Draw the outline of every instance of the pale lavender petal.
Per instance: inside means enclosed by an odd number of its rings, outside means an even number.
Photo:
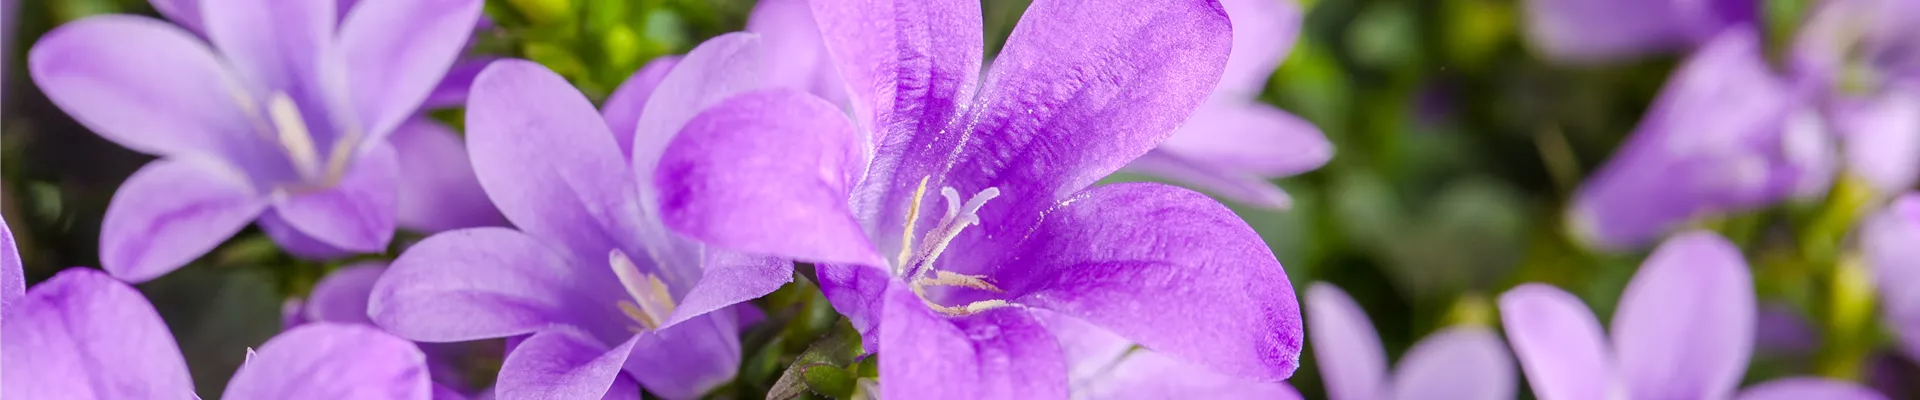
[[[774,89],[734,97],[711,108],[691,120],[659,161],[657,178],[662,221],[675,231],[711,245],[753,253],[773,254],[809,261],[885,265],[848,207],[848,190],[856,178],[852,170],[859,159],[858,139],[842,114],[821,99],[792,89]]]
[[[1157,149],[1131,161],[1125,170],[1171,180],[1176,183],[1194,188],[1226,200],[1259,207],[1284,210],[1292,207],[1293,198],[1281,188],[1267,179],[1237,171],[1226,170]]]
[[[355,252],[342,249],[325,243],[301,231],[290,224],[275,211],[268,209],[259,216],[256,223],[267,236],[286,253],[305,260],[326,261],[347,257],[355,254]]]
[[[610,348],[584,333],[564,326],[542,331],[525,340],[509,354],[502,365],[495,391],[497,398],[504,400],[535,399],[587,399],[604,397],[619,386],[622,365],[626,363],[634,345],[634,339],[629,339]]]
[[[413,343],[364,325],[321,322],[294,328],[268,341],[235,373],[225,392],[225,398],[308,400],[342,399],[393,400],[427,400],[431,398],[431,387],[425,356]]]
[[[169,20],[190,30],[197,32],[201,30],[201,21],[200,0],[147,0],[153,8]]]
[[[321,63],[333,44],[337,18],[335,0],[291,0],[266,2],[250,0],[201,0],[205,33],[231,66],[253,86],[248,88],[258,93],[276,90],[285,90],[314,83]]]
[[[734,96],[760,88],[759,75],[763,57],[758,35],[744,32],[737,32],[714,37],[694,48],[665,75],[648,98],[635,126],[630,154],[632,167],[640,185],[641,197],[650,211],[663,201],[654,198],[656,173],[669,144],[696,116]]]
[[[25,295],[26,288],[23,265],[16,241],[4,218],[0,218],[0,316],[5,315],[5,310],[10,309],[13,304]]]
[[[1902,347],[1909,354],[1920,354],[1920,291],[1910,290],[1920,284],[1920,246],[1913,245],[1920,242],[1920,195],[1908,193],[1896,199],[1884,210],[1870,217],[1863,223],[1858,237],[1865,260],[1872,269],[1883,307],[1883,318],[1901,338]]]
[[[1077,392],[1095,383],[1096,379],[1119,365],[1134,347],[1132,343],[1117,335],[1079,319],[1040,309],[1029,309],[1030,313],[1037,318],[1060,343],[1068,367],[1069,381]],[[1101,382],[1098,386],[1107,386],[1113,384]]]
[[[376,253],[385,250],[396,228],[399,197],[399,171],[398,158],[392,146],[381,143],[354,163],[337,184],[329,188],[308,192],[295,192],[285,197],[276,197],[273,206],[277,215],[294,228],[322,243],[345,250],[364,253]]]
[[[1242,101],[1258,95],[1264,88],[1267,80],[1279,66],[1293,45],[1299,33],[1303,16],[1295,0],[1224,0],[1219,1],[1231,20],[1233,35],[1231,51],[1222,78],[1214,93],[1231,95]]]
[[[101,228],[100,256],[105,269],[116,277],[131,282],[144,282],[173,271],[213,249],[246,226],[267,207],[268,200],[252,191],[237,173],[210,166],[163,159],[151,162],[129,177],[116,192],[107,209]]]
[[[1595,62],[1628,57],[1652,52],[1673,50],[1685,46],[1690,41],[1684,34],[1679,15],[1670,11],[1677,2],[1665,0],[1529,0],[1524,3],[1527,35],[1535,49],[1551,59],[1576,62]]]
[[[1269,249],[1251,227],[1225,207],[1199,193],[1155,183],[1128,183],[1095,187],[1062,202],[1023,241],[994,258],[975,248],[968,260],[1019,267],[998,269],[985,275],[1006,292],[1007,301],[1084,319],[1151,349],[1231,375],[1268,381],[1284,380],[1297,368],[1304,340],[1298,305],[1286,274]]]
[[[1897,193],[1911,188],[1920,174],[1920,92],[1903,87],[1890,88],[1870,99],[1839,99],[1833,111],[1832,118],[1836,132],[1842,140],[1844,157],[1851,173],[1856,174],[1882,193]]]
[[[1367,314],[1344,291],[1328,283],[1317,283],[1307,289],[1308,322],[1312,328],[1308,330],[1313,347],[1316,362],[1330,398],[1336,400],[1364,400],[1385,398],[1388,394],[1388,364],[1384,350]]]
[[[950,119],[956,118],[962,105],[974,97],[983,56],[983,22],[980,2],[969,0],[904,1],[900,0],[811,0],[811,9],[823,42],[846,85],[856,126],[866,135],[873,148],[884,141],[909,140],[895,137],[943,129]]]
[[[690,399],[697,398],[732,380],[739,369],[742,356],[737,320],[730,313],[708,313],[661,330],[639,334],[633,347],[633,354],[626,361],[625,370],[652,394],[668,399]]]
[[[1713,233],[1695,232],[1674,237],[1654,251],[1622,293],[1611,327],[1613,343],[1623,381],[1633,398],[1724,398],[1731,395],[1744,373],[1752,351],[1756,306],[1752,278],[1738,248]]]
[[[1168,178],[1235,201],[1266,207],[1283,208],[1289,205],[1291,199],[1268,179],[1302,173],[1322,166],[1334,155],[1331,143],[1310,123],[1267,105],[1217,97],[1204,104],[1181,129],[1153,150],[1127,164],[1126,170]]]
[[[399,156],[399,200],[396,218],[397,226],[428,233],[471,227],[505,225],[504,218],[488,199],[476,176],[463,141],[453,130],[437,122],[416,117],[400,125],[388,139]]]
[[[236,93],[244,93],[239,81],[203,42],[188,32],[164,22],[142,17],[107,15],[64,24],[43,36],[28,54],[29,73],[48,98],[76,120],[103,137],[132,150],[155,155],[209,158],[226,161],[232,153],[246,151],[276,152],[266,146],[248,146],[248,142],[259,142],[241,105],[236,102]]]
[[[387,262],[370,261],[353,264],[336,269],[314,284],[305,304],[305,315],[312,321],[374,325],[368,314],[368,302],[373,289],[385,270]]]
[[[586,322],[621,323],[613,295],[604,291],[620,291],[609,269],[584,270],[571,264],[565,256],[520,232],[502,228],[473,228],[437,234],[415,245],[399,257],[375,285],[367,307],[372,320],[385,329],[412,340],[432,342],[449,342],[504,337],[531,333],[549,325]],[[615,288],[601,289],[587,284],[595,281]],[[604,327],[600,330],[625,331],[620,327]]]
[[[1811,399],[1834,400],[1883,400],[1887,397],[1866,387],[1854,383],[1823,378],[1814,378],[1802,377],[1778,379],[1747,388],[1736,397],[1737,400],[1798,400]]]
[[[1406,352],[1396,367],[1390,398],[1411,400],[1437,398],[1467,400],[1506,400],[1515,398],[1516,379],[1511,358],[1503,341],[1491,330],[1476,327],[1446,329],[1428,336]]]
[[[473,81],[482,70],[498,58],[491,57],[479,57],[472,59],[458,60],[429,94],[419,108],[426,109],[450,108],[464,106],[467,101]]]
[[[412,115],[446,73],[465,47],[479,17],[483,0],[414,0],[410,1],[372,1],[352,8],[339,26],[339,49],[344,59],[352,104],[365,130],[368,144],[380,142],[396,127]]]
[[[756,2],[747,22],[746,30],[760,34],[767,53],[766,64],[762,69],[766,87],[799,89],[817,95],[836,105],[848,103],[846,81],[840,78],[807,0],[765,0]]]
[[[608,128],[588,100],[560,76],[535,63],[523,60],[499,60],[480,74],[475,83],[466,117],[468,149],[482,187],[499,210],[518,228],[556,248],[567,249],[566,255],[584,262],[604,262],[611,249],[627,249],[631,255],[646,254],[637,248],[622,247],[620,237],[634,231],[640,210],[635,198],[639,192]]]
[[[1499,300],[1502,321],[1509,340],[1534,393],[1542,400],[1602,400],[1619,393],[1614,390],[1611,357],[1603,331],[1589,309],[1577,297],[1549,285],[1534,283],[1521,285],[1502,294]]]
[[[672,326],[686,320],[763,296],[776,290],[793,280],[793,263],[785,259],[750,255],[717,248],[707,248],[703,255],[703,267],[698,281],[679,299],[673,312],[662,326]]]
[[[1066,398],[1068,390],[1065,361],[1059,344],[1036,319],[1020,307],[1003,307],[968,316],[951,318],[936,314],[904,285],[893,285],[886,291],[884,311],[885,322],[880,329],[880,345],[889,350],[879,353],[879,367],[886,375],[881,398],[942,400],[1024,398]]]
[[[602,116],[616,139],[617,145],[623,155],[630,160],[633,146],[633,139],[642,113],[649,99],[665,77],[681,60],[681,56],[663,56],[651,60],[620,85],[606,100],[601,109]]]
[[[187,366],[170,332],[152,306],[133,288],[98,271],[85,268],[70,268],[37,285],[8,311],[5,325],[0,327],[0,368],[0,397],[18,399],[195,399]]]
[[[1100,400],[1196,399],[1241,399],[1296,400],[1302,399],[1301,395],[1285,382],[1264,382],[1239,378],[1213,372],[1152,351],[1140,350],[1130,354],[1096,383],[1088,387],[1076,388],[1075,399]]]

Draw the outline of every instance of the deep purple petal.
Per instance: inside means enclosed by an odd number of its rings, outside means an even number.
[[[807,0],[765,0],[756,2],[747,22],[746,30],[760,34],[767,53],[766,66],[762,67],[765,87],[798,89],[817,95],[836,105],[848,104],[847,84],[837,71]]]
[[[709,39],[693,49],[664,76],[648,98],[635,126],[630,154],[633,170],[641,185],[640,191],[651,194],[655,172],[669,144],[696,116],[734,96],[760,88],[759,75],[763,57],[758,35],[736,31]],[[653,196],[642,194],[644,200],[653,201]]]
[[[152,306],[135,289],[96,270],[72,267],[37,285],[8,311],[5,323],[0,329],[0,369],[0,397],[12,399],[193,399],[193,386],[187,367],[171,334]]]
[[[667,226],[684,235],[712,245],[754,253],[774,254],[810,261],[885,265],[848,207],[848,191],[855,178],[849,168],[860,158],[857,138],[841,113],[819,98],[788,88],[749,93],[724,101],[691,120],[660,160],[657,172],[661,217]]]
[[[236,173],[216,167],[163,159],[151,162],[130,176],[116,192],[107,209],[101,228],[100,256],[105,269],[116,277],[131,282],[144,282],[173,271],[213,249],[243,228],[267,207],[267,200],[253,192]]]
[[[621,153],[630,160],[635,132],[646,103],[660,83],[677,64],[681,60],[681,56],[663,56],[651,60],[616,88],[601,107],[602,115],[615,138]]]
[[[229,382],[225,394],[226,398],[308,400],[340,399],[395,400],[426,400],[431,398],[431,385],[425,355],[412,343],[365,325],[356,324],[316,323],[295,328],[271,339],[249,358]]]
[[[342,267],[329,273],[314,285],[305,303],[305,314],[310,321],[343,323],[374,324],[368,314],[368,301],[375,286],[385,270],[387,262],[360,262]]]
[[[960,106],[975,96],[984,45],[981,3],[969,0],[907,1],[893,0],[811,0],[811,9],[824,44],[847,86],[855,123],[875,146],[884,141],[908,141],[911,136],[944,128],[950,119],[957,118]]]
[[[1746,370],[1754,338],[1756,307],[1752,278],[1738,248],[1715,234],[1701,232],[1679,235],[1660,246],[1641,267],[1622,294],[1611,325],[1612,339],[1623,381],[1634,398],[1724,398],[1731,395]]]
[[[424,110],[465,106],[467,102],[472,84],[477,75],[498,58],[490,57],[477,57],[472,59],[457,60],[454,64],[421,104],[420,108]]]
[[[102,137],[133,150],[154,155],[205,158],[217,161],[233,161],[237,152],[277,152],[261,144],[240,104],[235,103],[234,93],[243,90],[238,80],[205,44],[188,32],[154,19],[110,14],[65,24],[43,36],[28,54],[29,71],[35,83],[61,109]]]
[[[611,133],[589,101],[560,76],[535,63],[523,60],[500,60],[476,77],[467,114],[468,148],[476,174],[489,197],[513,225],[556,248],[569,249],[567,256],[586,262],[604,262],[610,249],[623,249],[619,238],[632,235],[640,211],[636,198],[638,191]],[[645,254],[636,248],[625,248],[632,255]]]
[[[1149,348],[1235,376],[1270,381],[1285,379],[1297,368],[1303,340],[1300,311],[1286,273],[1259,236],[1229,209],[1198,193],[1161,184],[1131,183],[1096,187],[1063,202],[1018,245],[990,265],[1012,265],[987,274],[1014,302],[1082,318]],[[977,252],[973,259],[990,260]]]
[[[1902,87],[1889,89],[1873,98],[1861,100],[1843,99],[1836,105],[1833,115],[1834,127],[1843,142],[1842,150],[1850,172],[1857,175],[1883,193],[1895,193],[1911,188],[1920,174],[1920,91]]]
[[[465,47],[479,17],[483,0],[413,0],[409,1],[371,1],[352,8],[339,26],[339,49],[344,59],[352,104],[367,134],[367,143],[377,143],[413,114],[446,73]]]
[[[788,260],[770,257],[749,255],[717,248],[707,248],[703,255],[703,266],[699,279],[677,302],[672,315],[668,317],[662,326],[672,326],[686,320],[763,296],[776,290],[793,280],[793,263]]]
[[[1506,400],[1515,398],[1516,379],[1511,358],[1503,341],[1491,330],[1474,327],[1446,329],[1428,336],[1406,352],[1396,367],[1391,389],[1393,399],[1425,399],[1436,398],[1470,400]]]
[[[1221,4],[1232,21],[1232,48],[1223,75],[1215,93],[1232,95],[1241,100],[1256,96],[1264,89],[1268,77],[1273,74],[1292,47],[1299,33],[1303,15],[1294,0],[1221,0]]]
[[[463,141],[453,130],[441,124],[422,118],[414,118],[400,125],[388,139],[399,156],[399,200],[396,220],[399,227],[430,233],[462,228],[505,225],[504,218],[488,199],[477,178]]]
[[[881,322],[886,290],[895,280],[884,267],[854,264],[816,263],[816,279],[823,294],[836,311],[845,316],[854,328],[863,335],[864,350],[870,353],[879,352],[880,343],[878,326]]]
[[[375,286],[367,306],[372,320],[385,329],[415,341],[448,342],[504,337],[529,333],[553,324],[571,324],[591,322],[620,323],[611,293],[619,292],[611,271],[604,268],[585,270],[574,265],[557,251],[524,234],[504,228],[474,228],[441,233],[416,244],[399,257]],[[623,327],[587,327],[591,330],[624,332]]]
[[[309,192],[296,192],[283,198],[276,198],[273,205],[277,215],[295,229],[325,244],[345,250],[366,253],[376,253],[386,249],[396,227],[400,193],[398,156],[392,146],[382,143],[360,158],[333,187]]]
[[[1385,352],[1367,314],[1343,291],[1332,284],[1317,283],[1307,289],[1308,321],[1312,328],[1307,331],[1313,344],[1315,359],[1330,399],[1337,400],[1361,400],[1385,398],[1388,394],[1388,366]]]
[[[697,398],[732,380],[739,369],[742,356],[737,320],[730,313],[707,313],[700,316],[658,331],[640,334],[633,346],[633,354],[626,361],[625,370],[635,377],[651,394],[669,399],[690,399]]]
[[[619,385],[622,364],[626,363],[634,345],[634,339],[629,339],[610,349],[599,341],[582,332],[562,327],[543,331],[525,340],[509,354],[502,365],[495,391],[497,398],[503,400],[536,399],[589,399],[603,397]]]
[[[259,216],[256,223],[265,234],[283,251],[298,258],[314,261],[328,261],[353,256],[355,252],[342,249],[325,243],[301,231],[290,224],[275,211],[268,209]]]
[[[1075,399],[1095,400],[1201,399],[1241,399],[1296,400],[1302,399],[1301,395],[1286,383],[1256,381],[1216,373],[1152,351],[1141,350],[1133,352],[1095,383],[1087,387],[1076,388]]]
[[[1066,363],[1060,345],[1035,318],[1019,307],[1002,307],[963,317],[948,317],[935,313],[904,285],[894,285],[887,290],[884,311],[885,322],[880,329],[880,345],[888,350],[878,354],[884,381],[882,398],[944,400],[955,399],[1067,398]]]
[[[1778,379],[1750,387],[1739,394],[1736,400],[1795,400],[1812,399],[1835,400],[1883,400],[1887,397],[1866,387],[1850,382],[1819,378],[1809,378],[1803,377]]]
[[[263,94],[273,91],[318,91],[323,67],[333,64],[322,60],[332,56],[337,22],[336,0],[293,0],[271,1],[243,0],[200,0],[205,33],[210,41],[244,80],[248,93]],[[297,101],[333,95],[312,92],[288,94]]]
[[[1598,321],[1578,298],[1555,287],[1535,283],[1521,285],[1502,294],[1499,301],[1502,322],[1510,342],[1534,393],[1543,400],[1602,400],[1614,393],[1611,355]]]
[[[6,315],[6,310],[12,308],[12,304],[21,299],[25,294],[26,288],[23,265],[16,241],[11,231],[11,227],[6,224],[4,218],[0,218],[0,316]]]

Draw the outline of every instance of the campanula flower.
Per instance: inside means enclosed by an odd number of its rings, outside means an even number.
[[[1335,400],[1401,399],[1441,398],[1502,400],[1514,398],[1516,379],[1511,358],[1499,336],[1489,329],[1474,327],[1452,327],[1433,333],[1410,348],[1392,371],[1388,371],[1386,354],[1367,315],[1345,292],[1330,284],[1318,283],[1307,289],[1308,324],[1318,366],[1330,397]]]

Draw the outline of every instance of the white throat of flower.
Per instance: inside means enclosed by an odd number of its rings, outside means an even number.
[[[675,303],[665,283],[657,276],[640,272],[636,265],[622,251],[615,249],[609,253],[609,264],[628,295],[628,299],[618,300],[617,305],[625,315],[640,326],[629,328],[636,332],[657,330],[675,308]]]
[[[990,187],[971,196],[965,203],[961,203],[958,191],[950,187],[943,187],[940,193],[946,204],[946,211],[938,224],[926,233],[926,242],[914,247],[915,227],[929,180],[924,176],[913,194],[906,217],[901,250],[891,272],[896,276],[908,279],[913,290],[928,307],[951,316],[964,316],[1008,305],[1005,301],[997,299],[973,302],[964,306],[946,306],[927,299],[926,287],[949,286],[964,287],[998,293],[1003,291],[981,276],[959,274],[935,269],[934,264],[957,236],[969,226],[981,224],[978,211],[986,202],[1000,196],[998,187]]]
[[[280,147],[288,156],[304,183],[294,186],[294,190],[332,187],[342,178],[354,148],[362,135],[358,129],[348,126],[346,132],[335,141],[324,162],[298,106],[286,92],[275,92],[268,99],[266,111],[273,133],[269,139]]]

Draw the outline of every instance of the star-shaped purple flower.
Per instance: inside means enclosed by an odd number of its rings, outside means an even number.
[[[791,263],[701,245],[671,233],[659,222],[661,201],[651,181],[666,143],[702,108],[757,85],[761,57],[757,36],[740,32],[709,39],[683,58],[654,61],[616,90],[602,112],[558,75],[527,60],[499,60],[476,76],[468,105],[467,142],[481,186],[517,229],[475,228],[435,234],[403,253],[373,288],[368,308],[374,322],[403,337],[424,342],[450,342],[529,335],[507,355],[495,388],[500,398],[633,398],[640,385],[661,398],[695,398],[733,378],[742,359],[736,315],[724,308],[772,292],[792,279]]]
[[[1034,1],[992,67],[981,78],[982,26],[978,1],[845,1],[811,3],[828,48],[851,89],[853,124],[830,102],[793,90],[758,91],[728,99],[688,122],[655,171],[667,226],[709,244],[815,262],[825,296],[864,334],[866,350],[878,352],[884,398],[1058,398],[1068,396],[1067,371],[1060,344],[1034,314],[1043,310],[1086,321],[1148,348],[1232,376],[1271,382],[1286,378],[1296,369],[1301,344],[1299,310],[1285,272],[1253,230],[1224,206],[1195,192],[1159,184],[1090,185],[1153,148],[1191,115],[1217,84],[1230,48],[1230,26],[1218,3],[1208,0],[1163,0],[1121,3],[1075,0]]]
[[[1344,400],[1445,398],[1450,399],[1510,399],[1514,397],[1516,380],[1510,355],[1498,335],[1488,329],[1475,327],[1454,327],[1435,332],[1409,349],[1390,374],[1387,368],[1386,354],[1368,317],[1352,298],[1332,284],[1318,283],[1307,289],[1308,320],[1318,367],[1331,400]]]
[[[1499,303],[1507,334],[1536,395],[1543,400],[1606,399],[1716,399],[1731,398],[1746,369],[1755,339],[1756,308],[1752,277],[1738,249],[1717,234],[1696,232],[1678,235],[1657,248],[1630,281],[1615,312],[1609,336],[1583,303],[1571,294],[1544,284],[1525,284],[1502,294]],[[1740,393],[1739,399],[1880,399],[1879,394],[1853,384],[1810,378],[1789,378],[1758,385]]]
[[[202,255],[257,218],[278,220],[327,246],[357,252],[382,251],[393,234],[399,202],[400,160],[386,138],[405,123],[443,76],[470,36],[482,4],[476,0],[370,1],[353,7],[337,6],[333,0],[155,0],[155,7],[189,30],[147,18],[123,15],[99,16],[67,24],[44,36],[29,54],[29,72],[51,100],[101,136],[134,150],[161,157],[130,176],[111,201],[102,227],[101,256],[104,268],[118,278],[138,282],[160,276]]]

